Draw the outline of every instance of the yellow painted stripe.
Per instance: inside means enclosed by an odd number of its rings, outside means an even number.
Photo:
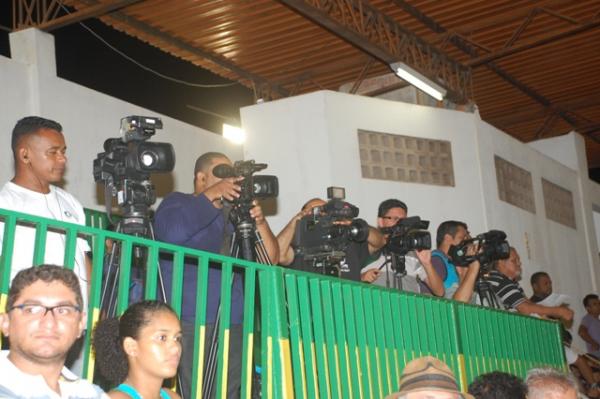
[[[357,346],[355,349],[355,355],[357,360],[358,378],[359,390],[360,398],[362,399],[363,397],[362,375],[362,372],[360,358],[359,349]]]
[[[245,386],[246,390],[245,395],[241,395],[247,399],[251,399],[252,383],[253,369],[252,371],[253,349],[253,333],[249,333],[247,340],[248,343],[247,354],[246,375],[248,376],[248,380]]]
[[[6,308],[7,298],[7,294],[2,293],[1,295],[0,293],[0,313],[4,313]],[[0,347],[2,347],[3,341],[3,336],[4,335],[0,334]]]
[[[344,349],[347,361],[347,368],[346,366],[347,374],[347,382],[349,390],[349,395],[352,399],[353,395],[353,386],[352,382],[350,365],[349,360],[349,351],[347,343],[345,344],[344,345]]]
[[[335,372],[337,383],[338,388],[338,392],[342,392],[341,386],[340,365],[339,358],[338,345],[334,343],[334,350],[335,356],[334,354],[335,368]]]
[[[326,384],[327,391],[325,392],[330,393],[331,391],[331,382],[329,376],[329,371],[328,373],[329,367],[327,355],[327,348],[325,342],[322,346],[322,350],[324,362],[324,372]]]
[[[304,395],[303,398],[307,399],[307,378],[305,368],[305,366],[303,344],[302,340],[299,340],[299,349],[300,357],[299,355],[300,363],[301,380]]]
[[[318,377],[316,361],[316,357],[315,346],[314,342],[311,342],[311,353],[313,368],[313,378],[315,382],[315,390],[314,395],[315,393],[315,398],[317,399],[321,396],[319,394],[318,381]]]
[[[458,356],[459,374],[459,379],[464,392],[466,392],[468,386],[467,381],[466,370],[465,359],[463,354],[459,354]]]
[[[222,358],[223,366],[223,374],[221,380],[222,385],[221,386],[221,399],[225,399],[227,395],[227,387],[228,367],[228,363],[229,343],[230,345],[229,338],[229,329],[225,329],[224,333],[223,352],[223,360]]]
[[[86,379],[93,382],[95,361],[94,351],[90,350],[88,362],[88,366],[87,370]],[[100,317],[100,308],[93,308],[92,315],[92,331],[89,331],[86,333],[90,334],[94,331]]]
[[[293,380],[290,347],[289,340],[285,338],[280,338],[279,343],[280,347],[281,361],[281,365],[283,373],[282,378],[283,390],[284,398],[294,399]]]
[[[272,337],[268,336],[267,339],[267,360],[268,365],[267,372],[267,397],[268,399],[272,398],[273,394],[272,389],[273,391],[273,381],[272,370],[273,366],[272,345]]]
[[[198,333],[199,345],[198,357],[196,361],[198,365],[197,371],[198,370],[196,377],[197,381],[197,394],[202,392],[203,388],[203,377],[202,379],[203,373],[204,360],[205,344],[205,325],[200,325],[199,334]]]

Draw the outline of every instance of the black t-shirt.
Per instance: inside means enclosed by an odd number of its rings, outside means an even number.
[[[339,267],[324,267],[321,265],[316,265],[310,262],[304,260],[302,255],[295,256],[294,260],[290,266],[294,269],[321,274],[337,276],[339,270],[339,277],[345,279],[356,281],[361,281],[361,269],[369,257],[368,241],[362,242],[350,242],[345,251],[346,256]]]

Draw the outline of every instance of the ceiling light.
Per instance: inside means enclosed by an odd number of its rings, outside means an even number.
[[[437,84],[407,65],[402,62],[398,62],[390,65],[393,71],[401,78],[439,101],[442,101],[447,92],[444,88]]]
[[[238,127],[231,125],[227,124],[223,124],[223,137],[228,140],[232,142],[237,144],[241,144],[245,142],[246,136],[244,130]]]

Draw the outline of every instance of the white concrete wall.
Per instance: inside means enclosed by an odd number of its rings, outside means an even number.
[[[584,313],[580,298],[597,289],[598,247],[592,213],[592,204],[600,205],[600,189],[587,178],[587,165],[582,164],[585,153],[578,136],[560,138],[555,142],[524,144],[484,122],[475,114],[324,91],[243,108],[241,113],[243,126],[249,137],[244,149],[245,157],[269,163],[268,172],[277,175],[280,181],[280,194],[277,214],[269,220],[277,232],[307,199],[316,196],[324,197],[326,187],[332,185],[346,187],[347,200],[361,208],[360,216],[375,224],[377,205],[384,199],[395,197],[407,202],[410,215],[418,215],[431,221],[430,230],[433,236],[440,222],[450,219],[462,220],[468,223],[471,232],[476,234],[491,229],[500,229],[506,232],[510,242],[520,252],[523,265],[523,286],[530,295],[529,278],[534,271],[548,271],[554,280],[555,291],[571,295],[577,322]],[[456,187],[446,187],[361,178],[357,129],[451,141]],[[495,154],[531,172],[535,194],[535,214],[499,200],[494,161]],[[573,192],[577,230],[546,219],[541,177]],[[541,151],[549,152],[551,156],[544,155]]]
[[[193,190],[192,184],[194,163],[197,156],[207,151],[222,151],[235,160],[242,157],[241,147],[233,145],[216,134],[117,99],[57,77],[55,64],[53,36],[36,30],[32,29],[10,34],[12,59],[0,57],[0,131],[4,132],[0,149],[0,183],[11,179],[14,173],[10,143],[11,131],[18,119],[28,115],[38,115],[58,121],[62,124],[67,145],[68,162],[64,188],[75,195],[86,207],[102,209],[104,200],[101,186],[99,190],[92,176],[92,161],[103,148],[104,141],[108,138],[119,136],[119,122],[123,116],[133,115],[157,116],[162,118],[164,129],[158,131],[151,141],[169,142],[174,146],[176,154],[176,165],[173,173],[151,176],[161,197],[174,190],[188,192]]]

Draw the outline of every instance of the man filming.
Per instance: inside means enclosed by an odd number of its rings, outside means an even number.
[[[368,234],[366,240],[360,241],[349,240],[345,248],[345,255],[343,260],[334,267],[339,268],[339,277],[360,282],[361,276],[361,267],[370,255],[382,248],[385,244],[385,240],[382,234],[375,228],[368,226]],[[328,203],[320,198],[314,198],[305,203],[298,214],[295,215],[279,234],[277,238],[280,250],[280,264],[286,266],[291,266],[297,269],[313,272],[319,272],[318,268],[310,265],[310,262],[306,262],[303,256],[297,254],[298,248],[294,248],[292,243],[296,234],[296,228],[298,223],[304,217],[311,215],[316,208],[322,208]],[[343,225],[348,225],[352,223],[352,219],[342,219],[333,223]]]
[[[234,228],[224,214],[224,201],[235,201],[240,195],[242,177],[218,178],[212,173],[216,166],[225,164],[231,166],[231,162],[224,154],[216,152],[207,152],[197,159],[194,170],[194,192],[190,194],[176,192],[167,196],[158,207],[154,222],[156,238],[162,241],[215,253],[229,254],[229,245],[225,244],[227,238],[231,236]],[[183,349],[180,371],[184,396],[188,398],[191,386],[194,334],[194,322],[196,314],[197,264],[185,262],[183,280],[183,298],[181,314],[183,329]],[[240,384],[243,307],[243,291],[242,276],[234,272],[231,297],[231,315],[228,384],[227,397],[238,397]],[[215,326],[220,301],[221,269],[212,264],[209,269],[206,320],[207,324],[205,336],[209,339]],[[255,202],[250,211],[250,215],[263,242],[271,262],[278,263],[279,251],[276,239],[263,215],[261,207]],[[161,266],[164,275],[166,291],[170,291],[173,272],[173,261],[162,259]],[[171,293],[167,292],[168,299]]]
[[[396,287],[406,291],[432,293],[437,296],[444,296],[443,282],[431,263],[431,249],[409,251],[404,258],[404,269],[405,275],[399,283],[394,280],[400,271],[393,270],[391,263],[395,253],[384,254],[385,250],[376,252],[377,258],[362,269],[361,274],[361,280],[385,287]],[[384,201],[379,205],[377,223],[379,229],[391,228],[407,218],[407,204],[397,199],[389,199]],[[389,233],[385,238],[389,241]],[[401,283],[401,287],[396,285]],[[398,260],[395,264],[402,261]]]

